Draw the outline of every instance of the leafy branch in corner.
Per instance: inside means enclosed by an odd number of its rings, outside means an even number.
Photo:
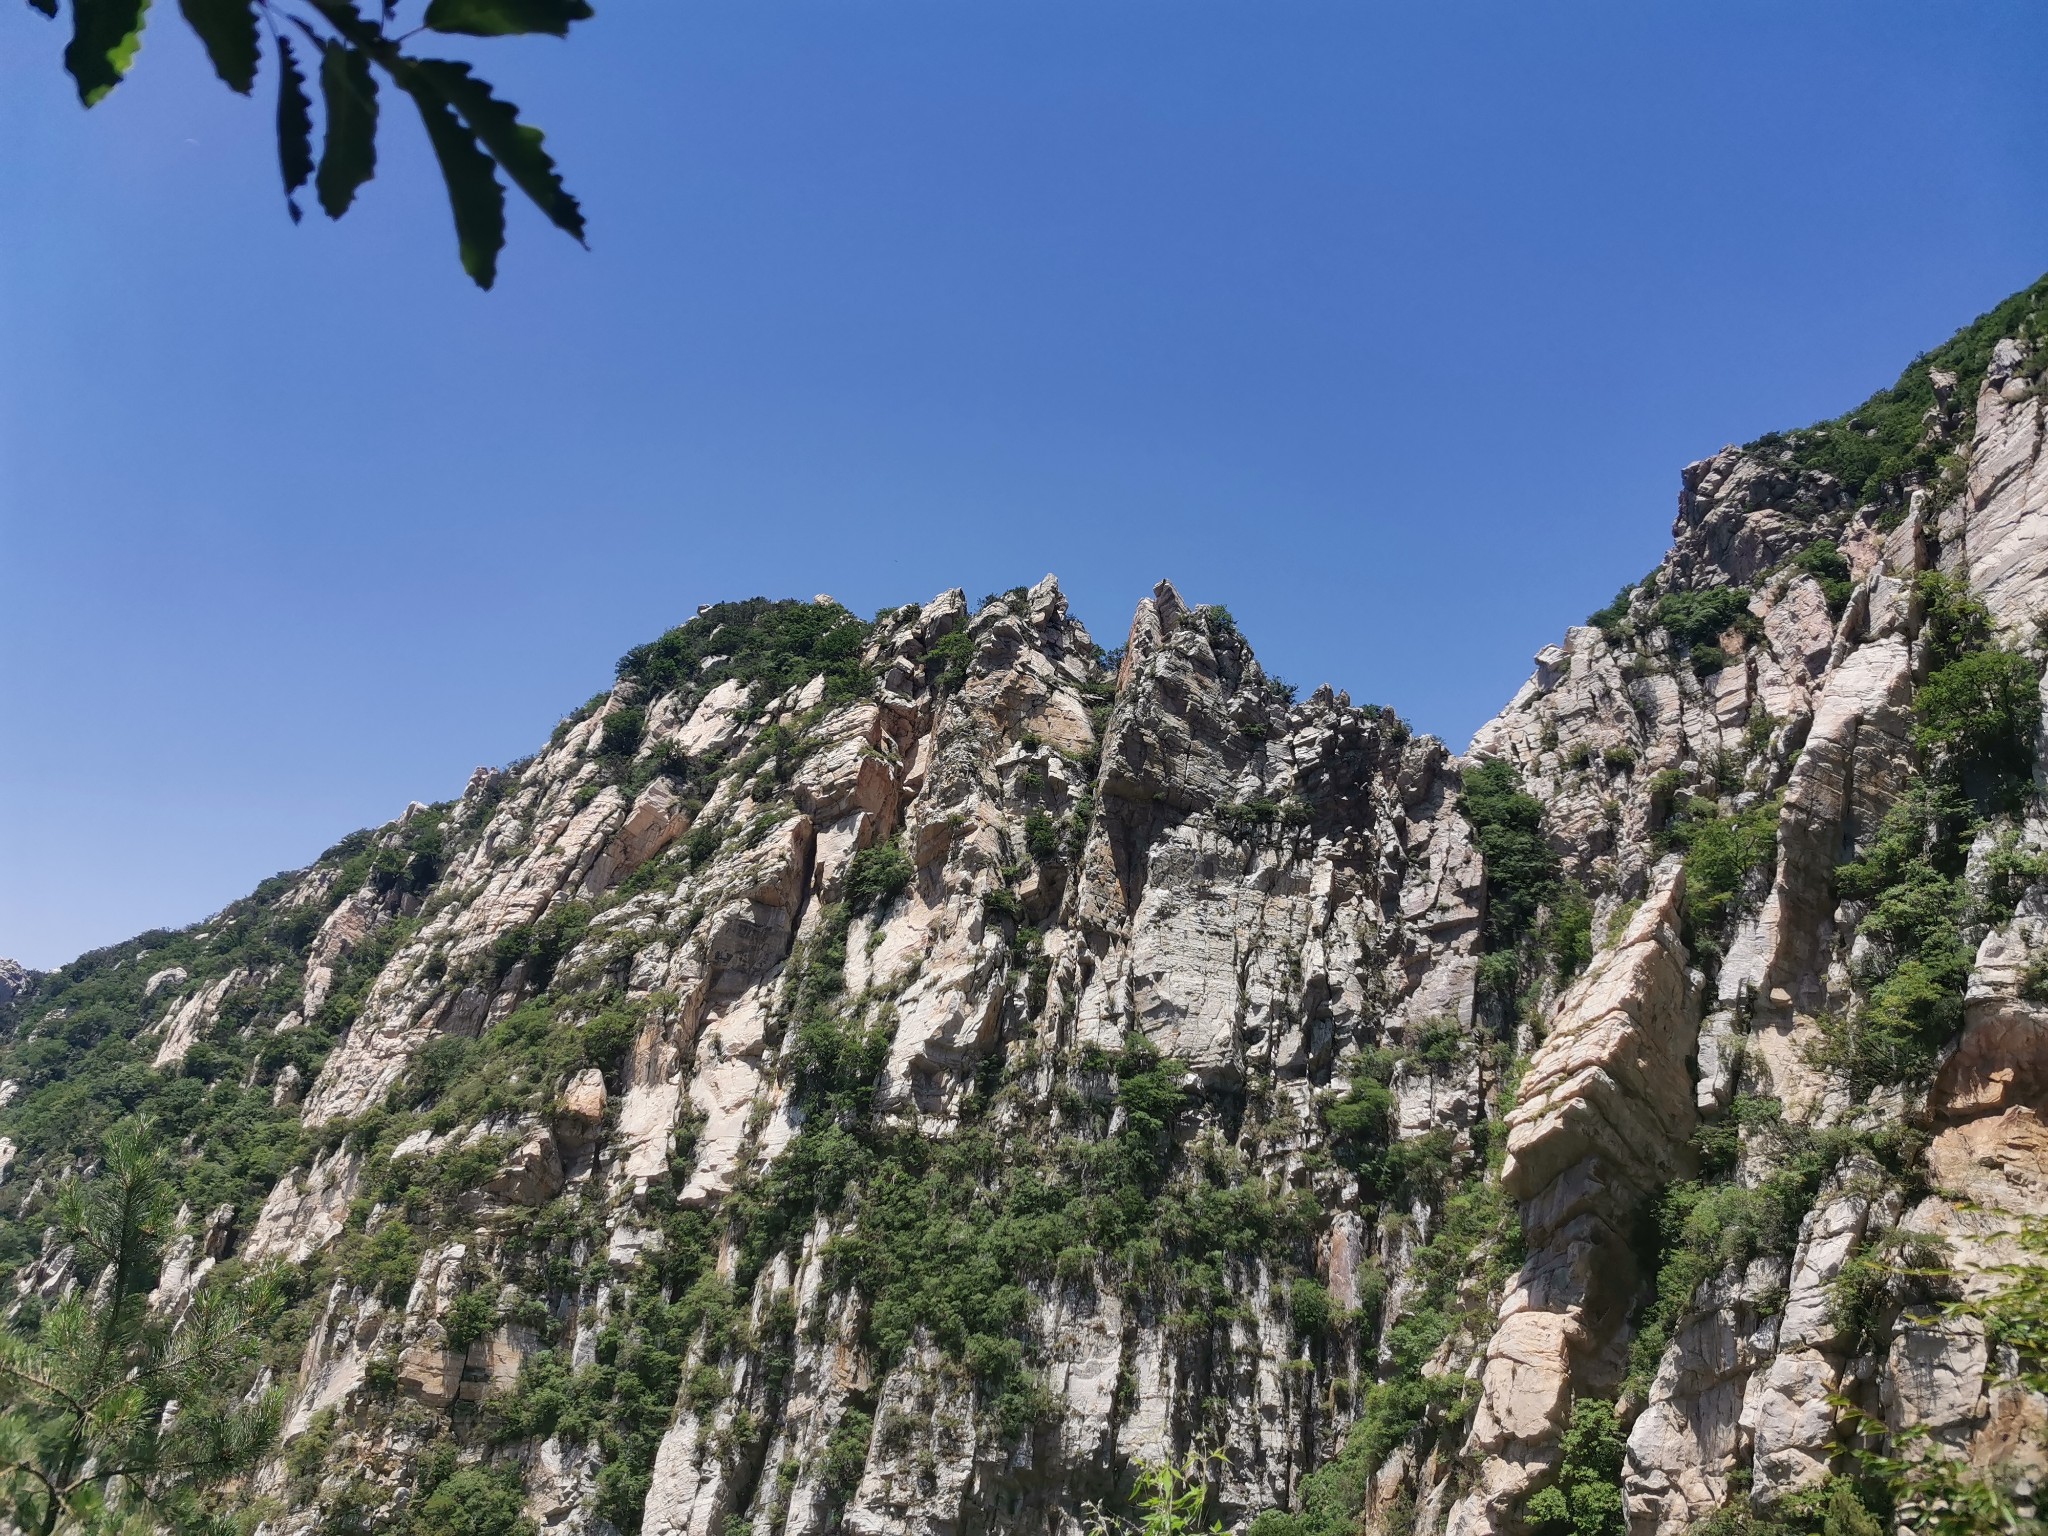
[[[278,81],[276,132],[287,206],[294,223],[303,216],[299,198],[309,182],[323,212],[338,220],[376,171],[380,78],[413,101],[447,185],[463,268],[481,288],[491,288],[505,235],[503,172],[557,227],[584,243],[584,216],[543,146],[543,135],[462,62],[414,55],[405,46],[422,33],[474,37],[542,34],[559,37],[594,13],[586,0],[428,0],[416,25],[400,24],[401,0],[380,0],[375,16],[366,16],[353,0],[179,0],[180,10],[201,41],[217,75],[232,91],[253,94],[267,36]],[[85,107],[97,105],[127,75],[139,50],[151,0],[69,0],[73,30],[63,58]],[[317,75],[324,126],[317,162],[307,69]],[[59,16],[60,0],[27,0],[51,20]]]

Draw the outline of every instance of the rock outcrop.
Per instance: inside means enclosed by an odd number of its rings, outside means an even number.
[[[152,934],[40,977],[0,964],[0,1215],[16,1224],[15,1304],[43,1306],[90,1280],[48,1216],[59,1187],[94,1170],[96,1128],[137,1107],[177,1125],[194,1176],[151,1305],[169,1319],[233,1277],[274,1272],[290,1305],[247,1388],[283,1391],[283,1447],[248,1484],[272,1536],[312,1536],[331,1507],[389,1525],[452,1467],[489,1466],[557,1536],[1008,1532],[1071,1536],[1129,1494],[1134,1469],[1204,1448],[1214,1518],[1268,1536],[1553,1530],[1592,1478],[1633,1536],[1675,1536],[1740,1499],[1784,1511],[1883,1441],[1998,1491],[2042,1474],[2048,1412],[1991,1326],[2048,1207],[2048,830],[2035,703],[1942,734],[1943,669],[1971,657],[2038,678],[2048,586],[2041,289],[1974,329],[1848,423],[1728,449],[1684,471],[1672,551],[1644,582],[1536,656],[1534,674],[1463,756],[1326,686],[1304,698],[1266,673],[1230,617],[1163,582],[1139,602],[1120,654],[1100,650],[1052,578],[971,604],[958,590],[862,622],[829,601],[720,604],[621,660],[618,678],[525,762],[476,772],[459,801],[411,808],[183,934]]]

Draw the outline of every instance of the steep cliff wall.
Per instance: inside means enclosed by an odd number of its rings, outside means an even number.
[[[1672,550],[1656,572],[1558,645],[1462,760],[1384,711],[1270,679],[1226,614],[1158,586],[1114,654],[1099,650],[1050,578],[971,607],[958,591],[862,622],[830,602],[721,604],[637,652],[537,755],[338,847],[191,931],[145,935],[0,996],[0,1245],[23,1325],[80,1278],[40,1215],[121,1114],[146,1111],[183,1149],[187,1226],[156,1300],[273,1271],[290,1299],[262,1378],[290,1395],[282,1447],[237,1506],[267,1532],[535,1528],[566,1533],[1073,1532],[1144,1463],[1211,1446],[1213,1514],[1259,1533],[1808,1530],[1845,1501],[1933,1521],[1943,1477],[2025,1504],[2048,1424],[2005,1307],[2028,1222],[2048,1215],[2048,826],[2039,807],[2040,615],[2048,612],[2048,467],[2042,464],[2043,289],[1996,310],[1853,416],[1688,468]]]

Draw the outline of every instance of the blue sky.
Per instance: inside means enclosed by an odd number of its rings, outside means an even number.
[[[486,72],[544,126],[591,218],[587,254],[518,205],[496,292],[467,285],[418,128],[387,103],[383,172],[344,222],[286,221],[267,132],[271,103],[231,97],[162,3],[133,78],[88,115],[58,69],[63,33],[18,4],[0,10],[0,950],[41,966],[150,926],[185,923],[408,801],[456,794],[472,766],[530,752],[626,650],[716,598],[830,592],[861,613],[959,585],[975,596],[1057,571],[1098,639],[1113,645],[1150,583],[1169,574],[1192,600],[1227,602],[1272,669],[1304,687],[1327,679],[1461,745],[1527,675],[1530,654],[1659,558],[1683,464],[1727,443],[1838,412],[2048,264],[2048,25],[2030,4],[1363,5],[1354,0],[1025,0],[607,4],[571,40],[478,45]]]

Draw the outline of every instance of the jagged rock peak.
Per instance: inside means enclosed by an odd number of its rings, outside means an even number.
[[[959,588],[861,620],[829,600],[718,603],[621,659],[616,680],[527,758],[342,843],[194,929],[113,946],[0,997],[0,1258],[22,1307],[47,1308],[86,1278],[48,1216],[55,1192],[94,1167],[100,1128],[137,1106],[180,1126],[188,1197],[155,1300],[166,1317],[253,1271],[279,1277],[288,1314],[234,1390],[284,1394],[283,1444],[232,1497],[264,1509],[269,1536],[410,1523],[432,1536],[486,1515],[560,1536],[823,1536],[829,1532],[1073,1536],[1129,1493],[1134,1469],[1208,1447],[1209,1515],[1256,1536],[1520,1535],[1579,1527],[1664,1536],[1827,1504],[1847,1530],[1871,1484],[1840,1476],[1867,1433],[1936,1458],[1880,1473],[1910,1514],[1938,1473],[2017,1501],[2048,1469],[2048,1404],[2000,1352],[2029,1224],[2048,1217],[2048,821],[2040,800],[2040,612],[2048,608],[2048,286],[1991,313],[1847,418],[1724,451],[1685,470],[1672,549],[1654,573],[1553,645],[1464,759],[1325,685],[1297,703],[1228,619],[1162,581],[1138,605],[1114,673],[1051,576],[972,606]]]

